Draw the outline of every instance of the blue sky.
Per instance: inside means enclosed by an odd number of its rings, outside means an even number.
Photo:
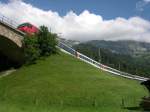
[[[52,32],[61,34],[62,39],[63,38],[82,41],[97,40],[110,40],[114,41],[119,40],[133,40],[145,42],[150,42],[150,13],[149,15],[150,7],[150,0],[8,0],[0,0],[0,14],[1,14],[15,21],[19,24],[26,22],[29,22],[37,26],[37,27],[43,25],[47,26]]]
[[[36,7],[46,10],[49,10],[56,11],[62,16],[64,16],[68,11],[72,10],[79,14],[84,10],[88,10],[93,13],[96,14],[103,16],[104,19],[112,19],[118,17],[122,17],[127,18],[135,16],[139,16],[148,20],[150,20],[150,13],[149,15],[150,9],[150,4],[148,4],[141,7],[144,9],[143,11],[139,11],[136,7],[136,6],[138,2],[142,2],[144,0],[24,0],[24,2],[29,3]],[[8,0],[0,0],[3,2],[8,2]]]

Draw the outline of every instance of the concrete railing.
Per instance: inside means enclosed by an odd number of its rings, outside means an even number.
[[[86,56],[81,53],[78,52],[72,48],[68,46],[62,42],[59,41],[58,47],[64,52],[65,52],[83,61],[90,64],[95,67],[107,72],[111,73],[112,74],[124,77],[130,79],[132,79],[140,81],[145,81],[149,79],[144,77],[143,77],[135,75],[134,75],[124,72],[118,70],[105,65],[98,62]]]

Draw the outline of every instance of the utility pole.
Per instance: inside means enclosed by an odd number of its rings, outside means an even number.
[[[98,52],[99,58],[99,62],[100,64],[102,60],[101,59],[101,52],[99,47]]]
[[[121,68],[120,61],[118,65],[119,65],[119,70],[121,70]]]

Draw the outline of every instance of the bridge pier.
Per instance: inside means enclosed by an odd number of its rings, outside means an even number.
[[[8,58],[8,60],[12,60],[11,61],[16,63],[20,65],[21,64],[24,62],[23,45],[23,42],[22,41],[24,37],[25,34],[16,29],[8,24],[1,21],[0,22],[0,54],[2,54]]]

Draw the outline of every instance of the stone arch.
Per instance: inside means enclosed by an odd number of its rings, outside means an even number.
[[[14,42],[17,44],[15,45],[19,45],[17,46],[22,47],[22,41],[24,37],[25,34],[22,32],[12,27],[7,24],[0,22],[0,35],[1,35],[8,38]]]
[[[12,41],[11,39],[6,37],[2,35],[0,35],[0,53],[6,56],[11,60],[19,64],[23,63],[24,60],[23,47],[18,46],[16,43],[17,42]]]

